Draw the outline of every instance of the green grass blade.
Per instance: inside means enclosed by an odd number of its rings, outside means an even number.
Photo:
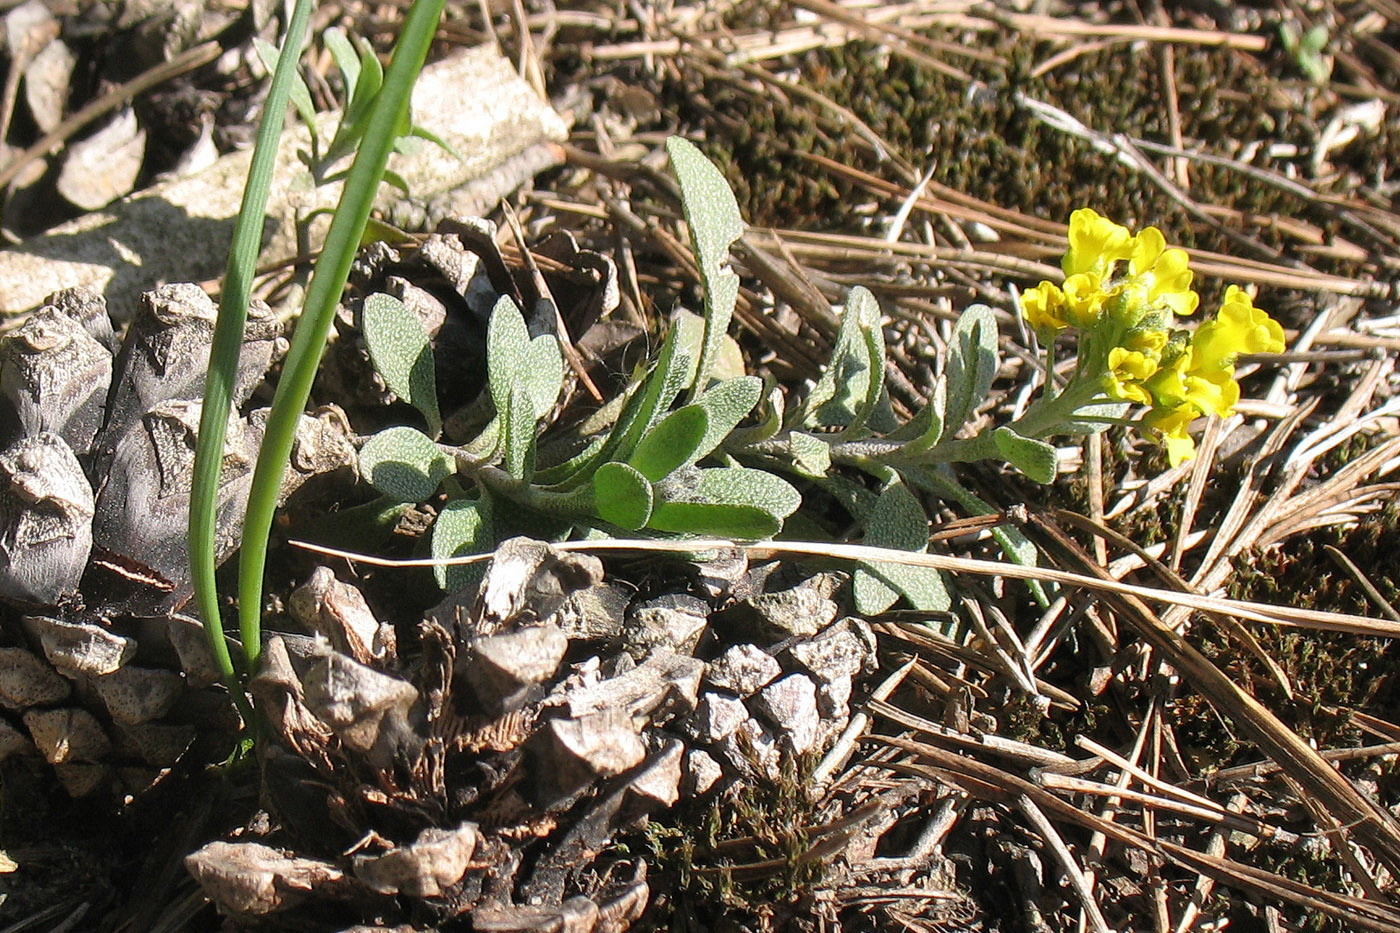
[[[261,647],[261,609],[268,544],[281,482],[289,459],[298,418],[305,408],[325,345],[326,337],[364,230],[398,130],[408,109],[410,93],[424,62],[444,5],[444,0],[415,0],[408,12],[381,89],[353,163],[311,281],[272,406],[249,497],[240,557],[239,604],[241,634],[248,670],[255,670]]]
[[[245,328],[253,275],[261,246],[268,193],[291,90],[297,79],[298,51],[302,46],[313,4],[312,0],[298,0],[288,25],[284,48],[289,52],[280,56],[264,109],[233,238],[218,318],[214,332],[192,483],[189,528],[189,549],[195,601],[213,654],[234,699],[247,721],[251,722],[251,711],[239,684],[222,627],[216,585],[216,515],[219,478],[229,410]]]

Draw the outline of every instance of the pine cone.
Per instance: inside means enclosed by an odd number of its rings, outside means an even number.
[[[44,757],[73,796],[115,791],[136,792],[180,758],[200,734],[227,742],[236,734],[226,697],[197,702],[192,692],[206,691],[218,679],[200,625],[177,612],[191,596],[186,545],[189,487],[203,386],[216,310],[208,296],[195,285],[175,284],[149,291],[119,346],[102,297],[82,288],[62,291],[0,342],[0,600],[0,650],[6,659],[0,681],[0,757],[36,752]],[[220,491],[219,560],[234,551],[264,417],[247,417],[231,414]],[[246,403],[271,363],[280,328],[267,305],[254,301],[235,386],[237,406]],[[318,472],[352,459],[344,417],[330,412],[302,419],[298,463]],[[305,472],[291,476],[284,494],[305,478]]]
[[[274,827],[254,840],[211,843],[186,860],[210,899],[237,921],[293,929],[309,921],[437,924],[468,916],[474,929],[505,931],[623,931],[642,916],[650,899],[645,859],[609,850],[611,840],[680,801],[718,792],[735,781],[772,781],[799,756],[815,756],[828,747],[848,721],[852,681],[874,671],[874,638],[864,621],[839,617],[832,592],[842,579],[824,574],[784,591],[716,594],[731,607],[716,614],[706,600],[683,594],[628,599],[628,589],[605,581],[597,559],[518,537],[501,544],[479,588],[450,596],[419,625],[416,657],[398,657],[356,589],[321,569],[289,602],[310,637],[306,642],[273,637],[251,690],[275,727],[276,741],[260,749],[272,817],[250,825]],[[740,563],[730,570],[756,590],[767,575]]]

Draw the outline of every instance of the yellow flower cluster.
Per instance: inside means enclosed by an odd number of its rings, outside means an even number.
[[[1279,352],[1284,348],[1282,329],[1239,288],[1230,285],[1218,316],[1189,332],[1175,328],[1177,316],[1191,315],[1200,304],[1185,250],[1167,247],[1161,231],[1151,226],[1136,234],[1085,207],[1071,214],[1068,247],[1061,264],[1065,277],[1061,285],[1046,281],[1022,294],[1021,305],[1025,319],[1047,345],[1069,327],[1081,333],[1079,374],[1097,380],[1095,386],[1106,398],[1151,406],[1143,422],[1161,437],[1173,466],[1193,457],[1195,446],[1186,428],[1200,415],[1231,415],[1240,396],[1233,363],[1240,353]]]

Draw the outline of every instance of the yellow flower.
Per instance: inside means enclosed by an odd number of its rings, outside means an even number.
[[[1152,404],[1152,398],[1142,384],[1157,371],[1157,361],[1141,352],[1115,347],[1110,350],[1108,359],[1109,369],[1105,375],[1104,386],[1106,394],[1113,398],[1147,404]]]
[[[1254,307],[1248,292],[1232,284],[1227,290],[1220,312],[1216,318],[1198,327],[1192,341],[1197,367],[1201,369],[1232,369],[1235,358],[1241,353],[1281,352],[1285,346],[1281,326],[1263,311]]]
[[[1174,355],[1169,355],[1166,361],[1159,364],[1158,370],[1145,384],[1153,399],[1154,408],[1167,409],[1179,407],[1187,402],[1189,391],[1186,381],[1186,375],[1191,366],[1192,356],[1190,346],[1180,347]]]
[[[1203,414],[1215,414],[1226,418],[1234,413],[1234,409],[1240,398],[1239,386],[1234,377],[1233,369],[1228,370],[1191,370],[1186,375],[1187,401]]]
[[[1146,293],[1146,303],[1149,308],[1165,305],[1176,315],[1190,315],[1199,306],[1199,295],[1191,289],[1194,274],[1189,268],[1189,257],[1185,251],[1177,248],[1166,248],[1164,236],[1157,227],[1148,227],[1134,236],[1129,263],[1129,274]]]
[[[1068,322],[1081,329],[1090,329],[1099,321],[1103,307],[1106,301],[1114,296],[1116,292],[1104,290],[1101,276],[1094,272],[1082,272],[1069,276],[1065,281],[1062,292],[1066,306]]]
[[[1042,337],[1050,336],[1063,330],[1069,325],[1065,317],[1065,302],[1063,293],[1059,287],[1048,281],[1042,281],[1039,286],[1027,290],[1021,294],[1021,306],[1023,315],[1028,324]]]
[[[1091,208],[1081,208],[1071,214],[1068,233],[1069,247],[1062,260],[1062,269],[1067,277],[1091,271],[1104,280],[1111,276],[1114,263],[1132,256],[1132,235],[1128,229],[1101,216]]]
[[[1169,463],[1173,468],[1193,458],[1195,454],[1195,443],[1187,430],[1196,413],[1189,408],[1154,410],[1145,419],[1146,425],[1158,434],[1162,444],[1166,449]]]

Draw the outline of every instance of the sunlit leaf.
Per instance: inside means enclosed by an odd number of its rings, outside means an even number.
[[[494,542],[489,513],[489,500],[456,499],[447,503],[440,511],[433,525],[430,544],[432,557],[437,561],[487,552],[494,546]],[[433,568],[438,585],[447,592],[455,592],[477,583],[484,574],[485,562],[479,564],[457,565],[438,565]]]
[[[951,437],[964,425],[986,398],[999,369],[996,322],[991,309],[981,304],[970,306],[960,316],[951,338],[946,369],[947,387],[947,402],[944,433]]]
[[[862,562],[854,574],[853,593],[858,611],[868,614],[878,614],[888,609],[897,595],[903,595],[914,608],[927,611],[940,611],[948,608],[950,601],[940,574],[936,569],[889,562]],[[867,545],[922,553],[926,550],[929,536],[927,517],[917,497],[902,483],[894,483],[884,490],[865,519],[866,533],[862,542]]]
[[[999,453],[1013,466],[1035,482],[1050,483],[1055,477],[1057,470],[1057,459],[1054,447],[1041,440],[1023,437],[1010,428],[1002,425],[993,432],[993,439]]]
[[[376,293],[365,299],[361,314],[361,329],[368,352],[376,370],[393,393],[419,410],[426,420],[429,434],[436,436],[441,432],[441,420],[437,397],[434,360],[428,334],[420,319],[398,299],[386,294]]]
[[[691,388],[691,402],[705,388],[722,340],[726,336],[740,285],[738,277],[728,266],[729,247],[743,234],[744,226],[736,200],[723,175],[694,145],[679,137],[670,137],[666,144],[680,188],[683,207],[701,279],[705,303],[705,325],[704,338],[698,361],[698,375]]]
[[[658,482],[677,469],[694,461],[699,455],[699,449],[706,436],[709,419],[705,408],[697,404],[682,407],[670,413],[643,436],[627,462],[649,480]]]
[[[652,485],[642,473],[628,464],[609,462],[599,467],[592,478],[598,516],[609,523],[628,530],[637,530],[645,526],[653,513],[654,493]]]
[[[405,502],[421,502],[431,497],[446,476],[454,470],[452,462],[433,440],[414,428],[402,426],[389,428],[369,438],[359,451],[359,473],[382,493]]]

